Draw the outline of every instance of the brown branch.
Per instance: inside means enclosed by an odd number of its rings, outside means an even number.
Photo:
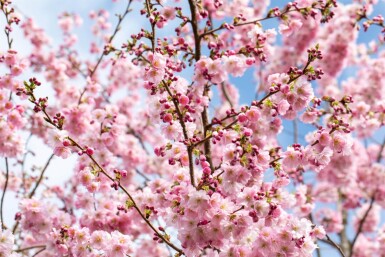
[[[229,104],[231,108],[233,108],[233,104],[227,92],[226,87],[224,82],[221,83],[221,88],[224,96],[226,100]]]
[[[269,14],[266,16],[265,17],[249,21],[247,21],[239,23],[232,24],[232,26],[237,27],[243,26],[245,25],[256,24],[259,22],[274,18],[280,18],[285,14],[291,12],[296,11],[295,9],[291,10],[286,8],[286,10],[282,12],[280,16],[271,16],[271,14]],[[221,24],[218,28],[212,29],[205,32],[199,35],[200,38],[202,38],[208,35],[212,34],[225,28],[224,24]]]
[[[155,28],[155,21],[152,21],[151,24],[151,28],[152,32],[150,40],[151,42],[151,50],[154,54],[155,50],[155,39],[156,35]],[[147,13],[150,18],[151,15],[151,10],[152,6],[151,5],[150,0],[145,0],[145,2]]]
[[[188,0],[189,5],[191,14],[191,19],[190,21],[191,23],[194,36],[195,46],[195,60],[198,61],[200,60],[201,54],[201,48],[200,44],[201,40],[201,36],[199,35],[198,28],[198,24],[196,14],[197,11],[196,8],[195,0]]]
[[[138,169],[135,169],[136,173],[137,173],[146,181],[144,182],[148,182],[152,180],[146,175]]]
[[[44,176],[44,174],[48,167],[50,163],[54,156],[54,154],[52,154],[47,161],[45,165],[42,170],[38,180],[35,185],[35,186],[32,190],[28,195],[28,199],[30,199],[35,195],[36,191],[40,184]],[[14,225],[12,229],[13,234],[15,233],[20,223],[18,220]]]
[[[36,192],[36,191],[40,184],[44,176],[44,174],[48,167],[50,163],[54,156],[54,154],[51,154],[40,174],[39,178],[36,183],[34,187],[30,193],[29,192],[28,198],[32,198]]]
[[[150,154],[146,147],[145,146],[143,139],[129,126],[128,127],[128,133],[134,136],[139,142],[139,143],[144,151],[149,155]]]
[[[193,36],[194,34],[195,50],[195,61],[199,61],[201,57],[201,38],[199,34],[199,30],[198,23],[196,15],[197,11],[197,7],[195,1],[196,0],[188,0],[189,5],[191,14],[191,18],[190,22],[192,26]],[[204,149],[206,157],[206,159],[210,166],[211,170],[211,172],[214,172],[214,167],[212,162],[211,151],[211,144],[209,140],[204,141]],[[203,130],[203,136],[206,137],[207,135],[208,130],[207,126],[209,123],[208,112],[207,107],[204,107],[204,108],[201,114]],[[209,95],[210,90],[207,84],[204,88],[203,92],[203,96],[206,97]]]
[[[360,220],[358,229],[356,234],[350,246],[350,257],[354,254],[353,253],[354,246],[359,235],[361,234],[364,223],[368,215],[374,204],[376,191],[374,191],[370,201],[370,204],[364,215],[362,219]],[[376,161],[379,162],[381,161],[382,157],[382,153],[385,147],[385,137],[384,140],[382,144],[378,153]]]
[[[359,236],[362,232],[363,226],[367,217],[373,206],[375,200],[374,193],[371,199],[370,204],[368,208],[364,214],[363,218],[360,220],[358,229],[356,234],[352,241],[351,245],[350,246],[350,257],[353,256],[353,252],[354,246]]]
[[[382,153],[384,149],[385,145],[385,137],[383,142],[384,143],[382,143],[379,151],[377,157],[376,161],[379,162],[381,161],[382,157]]]
[[[346,257],[346,256],[339,245],[336,243],[326,234],[327,241],[331,243],[331,245],[332,245],[338,250],[342,257]]]
[[[31,256],[33,257],[37,256],[37,255],[42,252],[47,248],[46,247],[42,248],[42,249],[38,251],[33,255]]]
[[[1,221],[2,229],[6,229],[5,220],[4,222],[3,213],[3,208],[4,200],[8,184],[9,178],[9,170],[8,159],[6,156],[5,158],[6,172],[6,176],[4,188],[2,194],[0,206],[0,217]]]
[[[21,252],[26,251],[37,248],[44,248],[47,246],[43,245],[34,245],[36,246],[32,246],[19,249],[18,249],[13,252]]]

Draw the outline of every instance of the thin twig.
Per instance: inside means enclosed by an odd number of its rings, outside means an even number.
[[[256,24],[259,22],[274,18],[279,18],[283,16],[284,14],[297,10],[292,10],[285,8],[287,9],[280,14],[282,15],[276,16],[272,16],[269,14],[263,18],[255,19],[256,20],[247,21],[239,23],[231,24],[235,27],[238,27],[246,25],[255,24]],[[218,27],[219,28],[209,30],[199,35],[200,38],[202,38],[206,36],[214,33],[221,30],[225,29],[224,23]]]
[[[47,161],[43,169],[42,170],[38,180],[37,181],[34,187],[28,196],[28,198],[32,198],[36,192],[36,191],[40,184],[44,176],[44,174],[48,167],[50,163],[54,156],[54,154],[51,154],[51,155]]]
[[[367,217],[371,210],[373,206],[375,199],[374,194],[371,199],[370,204],[364,215],[362,219],[360,220],[358,229],[356,234],[350,246],[350,257],[353,256],[353,250],[356,242],[359,236],[362,232],[363,226]]]
[[[33,255],[31,256],[33,257],[37,256],[37,255],[42,252],[47,248],[46,247],[42,248],[42,249],[38,251]]]
[[[361,234],[363,226],[367,217],[373,206],[375,199],[375,197],[376,191],[374,191],[371,198],[370,203],[370,204],[364,215],[362,219],[360,220],[359,225],[357,232],[350,245],[350,257],[353,255],[354,246],[359,235]],[[380,162],[382,158],[382,153],[385,147],[385,137],[380,147],[380,149],[377,156],[377,162]]]
[[[44,248],[47,246],[43,245],[34,245],[36,246],[31,246],[15,250],[15,252],[21,252],[26,251],[37,248]]]
[[[155,50],[155,40],[156,36],[155,27],[155,21],[152,21],[151,24],[151,28],[152,32],[150,40],[151,42],[151,50],[154,54]],[[152,6],[151,5],[150,0],[145,0],[145,3],[148,16],[151,17],[151,10]]]
[[[5,156],[6,173],[6,177],[3,191],[1,199],[0,208],[0,215],[2,227],[4,230],[6,227],[3,216],[3,207],[5,195],[7,189],[9,177],[9,171],[8,158],[6,157]]]
[[[229,104],[231,108],[233,108],[233,104],[227,92],[226,87],[224,82],[221,83],[221,88],[224,96],[226,100]]]
[[[134,136],[139,142],[142,148],[146,153],[147,154],[149,155],[150,154],[144,143],[143,139],[130,127],[128,125],[128,133]]]
[[[53,159],[54,155],[55,154],[52,154],[47,161],[43,169],[42,170],[39,178],[35,185],[35,186],[32,190],[28,195],[28,198],[31,199],[34,195],[42,180],[44,176],[44,174],[47,169],[49,165],[51,160]],[[12,229],[13,234],[15,233],[20,223],[18,220],[14,225]]]
[[[327,241],[328,241],[338,250],[342,257],[346,257],[346,256],[339,245],[337,244],[326,234]]]
[[[27,193],[26,192],[25,184],[25,169],[24,171],[26,159],[28,154],[31,153],[33,155],[35,154],[31,151],[29,150],[24,153],[21,164],[22,180],[23,194]],[[28,149],[28,147],[30,140],[31,139],[33,134],[31,132],[27,139],[25,145],[25,149]]]
[[[148,177],[142,172],[138,169],[135,169],[136,173],[142,177],[147,182],[151,181],[152,180]]]
[[[293,121],[293,140],[294,144],[297,144],[298,142],[298,126],[296,117]]]
[[[132,0],[128,0],[128,3],[125,11],[122,15],[118,15],[118,22],[111,37],[109,39],[107,43],[107,44],[111,44],[113,40],[117,34],[120,29],[120,26],[122,22],[126,16],[130,11],[130,7],[132,2]],[[93,77],[103,58],[103,57],[108,54],[104,51],[102,51],[102,53],[99,57],[96,64],[92,70],[90,72],[89,77],[91,78]],[[87,87],[85,87],[81,93],[78,101],[78,105],[80,105],[83,96],[87,90]]]

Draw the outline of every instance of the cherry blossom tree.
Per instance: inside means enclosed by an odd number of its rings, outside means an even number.
[[[142,0],[122,0],[111,3],[124,7],[115,17],[104,9],[90,12],[88,18],[64,10],[57,20],[62,36],[59,45],[52,44],[49,36],[27,11],[19,13],[16,1],[0,0],[1,24],[4,34],[0,47],[0,154],[4,163],[0,176],[0,256],[78,257],[169,256],[245,257],[330,256],[331,248],[338,257],[383,257],[385,253],[385,227],[381,218],[385,205],[385,178],[383,129],[385,116],[385,52],[382,48],[385,38],[385,19],[376,12],[384,4],[374,0],[337,1],[333,0],[292,0],[277,4],[268,0]],[[55,168],[51,160],[76,157],[74,168],[64,168],[70,179],[54,186],[47,183],[46,170]],[[92,39],[90,45],[79,47],[77,30],[85,19],[91,22]],[[117,37],[138,18],[144,25],[120,42]],[[29,144],[33,138],[51,149],[46,161],[32,156],[42,150],[40,144]],[[5,204],[10,197],[19,204],[13,220],[8,222],[3,215],[13,211]],[[373,37],[369,43],[358,43],[361,35]],[[245,93],[252,96],[247,104],[242,104]],[[29,50],[14,47],[17,40]]]

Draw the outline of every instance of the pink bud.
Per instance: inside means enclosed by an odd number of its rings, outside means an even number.
[[[67,147],[71,145],[70,141],[68,140],[64,140],[63,142],[63,146]]]
[[[86,154],[89,155],[93,155],[94,154],[94,150],[91,148],[87,148],[86,150]]]
[[[208,175],[212,174],[211,173],[211,171],[210,167],[205,167],[203,170],[203,174]]]
[[[243,113],[242,113],[238,115],[238,121],[241,123],[243,123],[247,121],[248,119],[248,117]]]
[[[121,170],[120,173],[122,177],[127,177],[128,172],[125,170]]]

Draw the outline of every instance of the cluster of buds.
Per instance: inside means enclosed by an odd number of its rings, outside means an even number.
[[[111,183],[111,187],[116,190],[118,190],[119,186],[119,182],[117,181],[113,181],[113,183]]]
[[[65,116],[64,116],[60,113],[56,113],[56,114],[53,118],[53,124],[54,122],[57,126],[57,128],[62,129],[64,124]]]
[[[281,16],[281,12],[279,8],[277,7],[276,7],[272,9],[268,12],[267,17],[277,17]]]
[[[343,114],[346,113],[351,113],[351,111],[348,105],[349,104],[353,102],[352,96],[345,96],[339,101],[338,101],[334,98],[329,96],[325,96],[321,98],[323,99],[322,100],[329,103],[330,107],[333,109],[336,114],[339,113]]]
[[[117,207],[118,213],[122,211],[122,212],[127,213],[128,211],[128,210],[125,206],[121,205],[118,205]]]
[[[310,71],[307,74],[307,79],[308,81],[312,81],[317,79],[321,79],[321,77],[324,73],[322,69],[321,68],[313,69],[313,68],[308,70]]]
[[[220,190],[218,189],[219,183],[218,185],[218,180],[213,178],[212,175],[213,171],[211,170],[209,162],[206,160],[206,156],[202,154],[199,158],[199,162],[203,170],[202,169],[203,174],[201,179],[197,187],[205,190],[208,191],[208,195],[212,195],[214,192]]]
[[[62,226],[60,230],[60,238],[63,240],[67,239],[68,237],[69,239],[69,228],[66,226]],[[64,242],[57,242],[59,244]]]
[[[202,220],[197,223],[197,227],[202,226],[204,226],[210,223],[211,221],[205,219],[203,220]]]
[[[18,88],[17,91],[16,95],[20,96],[24,94],[25,95],[31,96],[33,94],[33,90],[37,88],[36,87],[41,85],[41,84],[37,79],[33,77],[34,78],[30,78],[28,82],[26,81],[24,81],[24,88]]]
[[[149,219],[151,215],[152,214],[156,214],[154,215],[158,214],[158,212],[156,209],[155,211],[155,207],[146,205],[144,211],[144,212],[146,219]]]
[[[326,23],[330,21],[334,16],[335,14],[332,10],[333,7],[337,7],[337,1],[335,0],[329,0],[325,2],[319,1],[320,8],[322,16],[321,23]]]
[[[319,45],[317,44],[314,48],[310,48],[307,50],[308,54],[308,62],[312,62],[318,59],[321,60],[323,57],[321,51],[319,49]]]
[[[47,106],[48,98],[49,97],[43,97],[45,98],[40,98],[37,100],[32,102],[35,104],[33,111],[37,113],[41,111],[46,109],[48,105]]]
[[[297,67],[292,66],[289,69],[288,73],[287,71],[288,76],[289,74],[291,78],[294,77],[301,76],[303,73],[303,71]],[[282,84],[277,84],[280,85]]]
[[[157,233],[154,233],[153,235],[153,239],[155,242],[162,243],[164,242],[164,239],[160,237]],[[169,238],[169,235],[166,234],[164,228],[162,227],[158,227],[159,231],[160,231],[164,233],[163,237],[167,239],[165,240],[169,240],[170,236]]]
[[[126,170],[122,170],[114,169],[113,171],[115,175],[115,179],[119,181],[122,177],[123,178],[127,177],[128,172]]]
[[[256,211],[255,210],[251,210],[252,211],[249,211],[248,215],[253,219],[253,223],[254,221],[255,223],[259,221],[259,218]]]

